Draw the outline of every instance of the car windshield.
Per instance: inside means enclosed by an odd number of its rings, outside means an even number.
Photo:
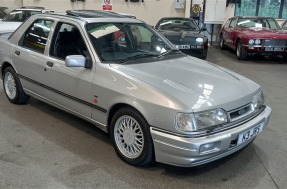
[[[242,28],[265,28],[277,30],[279,29],[279,27],[275,19],[269,18],[239,18],[237,23],[237,27]]]
[[[33,10],[34,11],[28,10],[14,10],[8,14],[4,19],[3,17],[3,21],[16,22],[23,22],[31,16],[35,14],[39,14],[40,12],[41,11],[37,11]]]
[[[86,28],[90,38],[100,57],[102,61],[110,61],[122,63],[131,60],[149,58],[158,57],[158,58],[164,55],[168,56],[173,53],[178,51],[175,46],[150,27],[143,23],[91,23],[87,24]]]
[[[199,31],[199,27],[198,26],[194,21],[193,19],[179,18],[166,18],[161,20],[159,25],[158,28],[160,30],[178,30],[195,31]]]

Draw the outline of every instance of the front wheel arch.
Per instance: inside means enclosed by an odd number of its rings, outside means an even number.
[[[148,165],[153,162],[155,158],[154,155],[154,149],[153,142],[150,131],[150,127],[148,123],[142,114],[137,110],[131,106],[123,104],[120,104],[113,109],[114,113],[111,119],[109,126],[109,131],[113,144],[115,150],[119,157],[127,163],[132,165],[139,166],[143,166]],[[131,138],[135,138],[131,140]]]

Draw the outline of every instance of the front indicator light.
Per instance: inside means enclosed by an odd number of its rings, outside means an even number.
[[[220,149],[221,143],[220,141],[216,142],[215,142],[203,144],[200,146],[199,151],[201,153],[205,152],[205,153],[209,151],[216,151]]]

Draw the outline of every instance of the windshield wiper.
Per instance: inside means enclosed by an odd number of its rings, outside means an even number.
[[[153,57],[157,57],[158,55],[150,53],[140,53],[142,54],[137,54],[133,56],[129,57],[128,57],[125,59],[119,62],[121,64],[123,64],[131,60],[134,60],[140,58]]]
[[[172,53],[176,53],[181,54],[181,51],[180,50],[172,49],[167,51],[166,51],[162,53],[157,57],[160,58],[167,55]]]

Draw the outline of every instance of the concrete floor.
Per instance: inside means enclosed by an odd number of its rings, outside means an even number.
[[[28,105],[17,106],[9,103],[5,96],[2,85],[0,87],[0,188],[58,188],[194,188],[236,188],[240,189],[255,188],[263,189],[282,188],[287,188],[287,140],[287,126],[285,118],[287,110],[287,65],[279,59],[269,59],[251,60],[243,62],[237,61],[234,52],[228,51],[222,51],[217,47],[211,47],[209,51],[208,60],[237,72],[255,81],[261,85],[265,93],[266,103],[272,107],[273,111],[269,125],[253,143],[243,150],[223,159],[203,166],[192,168],[181,168],[160,164],[145,168],[139,168],[128,165],[118,158],[112,146],[109,136],[86,122],[78,118],[32,98]]]

